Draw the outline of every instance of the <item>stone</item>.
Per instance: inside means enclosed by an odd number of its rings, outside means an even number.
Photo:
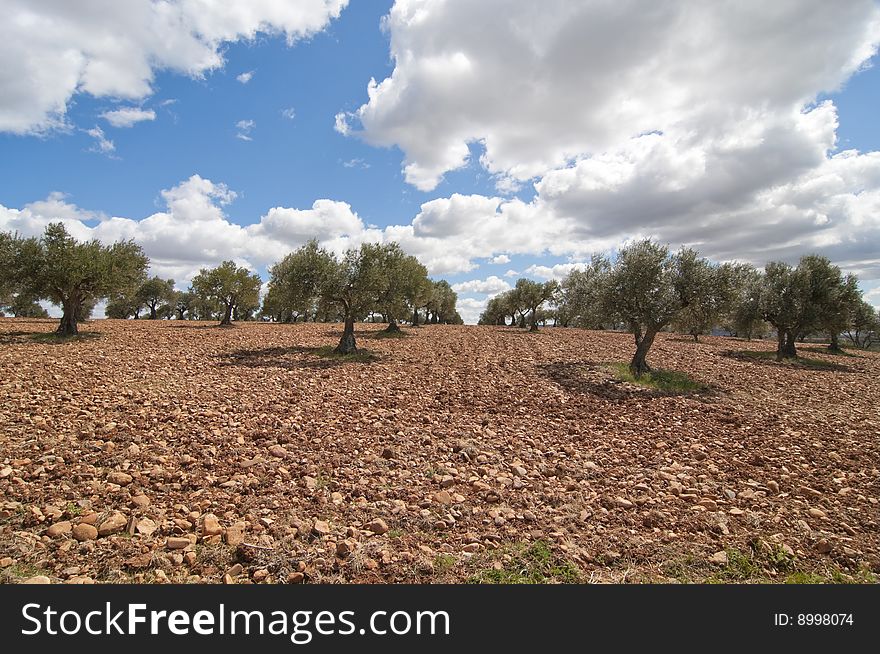
[[[118,512],[113,512],[109,517],[102,521],[98,527],[98,532],[99,536],[108,536],[120,532],[125,529],[128,522],[126,517],[122,514]]]
[[[336,491],[331,493],[331,502],[335,505],[340,505],[344,502],[344,498],[341,492]]]
[[[729,511],[730,514],[735,516],[739,516],[744,514],[745,513],[742,509],[736,508],[731,508]]]
[[[815,544],[815,550],[821,554],[826,554],[830,553],[833,549],[832,544],[826,539],[822,539]]]
[[[46,576],[40,575],[38,576],[31,577],[21,582],[22,584],[39,585],[47,585],[52,583],[50,578]]]
[[[132,482],[133,478],[132,476],[126,473],[119,471],[114,471],[109,474],[107,478],[108,482],[121,486],[126,486]]]
[[[482,547],[479,543],[472,543],[465,545],[462,549],[462,551],[468,553],[475,553],[481,551]]]
[[[246,525],[243,523],[236,523],[226,529],[225,538],[228,545],[236,546],[244,542],[244,536]]]
[[[439,504],[447,506],[453,504],[454,501],[452,497],[449,492],[445,490],[441,490],[434,494],[433,501]]]
[[[728,563],[728,556],[726,551],[720,551],[715,553],[709,557],[709,561],[714,564],[725,565]]]
[[[616,497],[615,502],[616,506],[623,508],[631,508],[634,506],[633,502],[621,497]]]
[[[274,457],[279,458],[286,458],[288,454],[284,447],[280,445],[276,444],[269,448],[269,454]]]
[[[254,572],[252,576],[253,581],[259,583],[266,579],[269,575],[269,571],[265,569],[259,569]]]
[[[239,563],[235,563],[227,572],[227,574],[233,577],[240,575],[243,570],[243,566]]]
[[[150,498],[143,494],[140,494],[132,497],[130,503],[133,508],[144,509],[150,506]]]
[[[191,567],[196,564],[197,559],[197,554],[193,551],[187,551],[183,558],[187,565]]]
[[[446,475],[441,478],[440,484],[442,488],[446,489],[450,488],[455,485],[455,478],[450,475]]]
[[[702,506],[708,511],[717,511],[718,507],[717,503],[711,499],[706,498],[700,500],[697,504],[698,506]]]
[[[155,521],[149,518],[143,518],[138,520],[135,526],[136,533],[146,537],[150,536],[157,530],[158,526]]]
[[[389,529],[385,521],[380,518],[377,518],[366,525],[366,529],[370,531],[375,534],[380,535],[387,533]]]
[[[217,517],[217,516],[211,513],[207,513],[202,518],[201,532],[203,536],[215,536],[220,535],[224,532]]]
[[[382,452],[381,456],[385,459],[394,459],[396,455],[394,450],[389,447],[385,447]]]
[[[183,549],[190,546],[190,539],[183,537],[168,537],[166,543],[166,547],[173,550],[178,549]]]
[[[291,572],[287,578],[287,584],[299,584],[303,583],[304,579],[304,574],[301,572]]]
[[[811,517],[819,519],[826,517],[826,513],[820,509],[816,508],[810,508],[807,513]]]
[[[339,541],[336,546],[336,555],[340,558],[344,558],[348,557],[351,553],[352,549],[351,544],[347,541]]]
[[[71,533],[72,527],[71,523],[68,521],[61,521],[52,525],[47,529],[46,534],[50,537],[54,538]]]
[[[98,539],[98,530],[93,525],[84,523],[76,524],[72,529],[72,534],[75,539],[79,541],[88,541]]]
[[[777,482],[773,481],[768,481],[767,484],[768,489],[774,493],[778,493],[779,491],[779,486]]]
[[[9,567],[13,565],[14,561],[11,557],[2,557],[4,558],[0,558],[0,568],[5,568]]]
[[[328,522],[323,520],[315,520],[312,530],[313,533],[319,536],[327,536],[330,532],[330,528]]]

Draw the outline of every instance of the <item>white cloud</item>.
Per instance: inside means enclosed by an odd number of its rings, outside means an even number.
[[[517,271],[512,269],[510,269],[505,272],[504,276],[507,277],[512,277],[520,275],[521,274]]]
[[[458,299],[456,307],[459,313],[466,324],[476,324],[487,303],[487,299],[477,299],[464,297]]]
[[[119,109],[104,112],[100,116],[108,121],[113,127],[122,128],[130,127],[139,122],[146,121],[153,121],[156,117],[155,111],[151,110],[145,110],[138,107],[124,107]]]
[[[345,168],[353,168],[368,169],[370,168],[370,164],[360,158],[353,158],[342,163]]]
[[[236,134],[236,138],[247,141],[252,141],[251,133],[256,126],[255,120],[245,119],[247,120],[239,120],[236,124],[237,133]]]
[[[106,155],[112,158],[115,152],[115,145],[113,141],[108,138],[100,127],[97,125],[85,132],[95,140],[90,150],[90,151]]]
[[[515,181],[525,181],[587,155],[622,147],[628,140],[652,132],[685,135],[698,142],[726,135],[749,134],[751,126],[791,115],[823,91],[834,91],[873,54],[880,36],[880,7],[870,0],[831,4],[822,0],[774,5],[758,0],[729,3],[692,3],[590,2],[511,0],[403,0],[396,2],[386,20],[395,67],[389,78],[367,85],[368,101],[356,111],[364,139],[375,145],[400,147],[405,154],[404,169],[408,181],[422,191],[434,188],[445,173],[468,163],[468,144],[478,142],[486,149],[479,162],[498,178],[499,190],[506,193]]]
[[[295,108],[291,107],[287,107],[281,111],[281,115],[286,119],[290,120],[294,120],[296,116]]]
[[[344,112],[340,112],[335,115],[334,120],[334,130],[343,135],[346,136],[350,133],[350,127],[348,121],[348,115]]]
[[[476,279],[458,283],[452,286],[453,290],[459,293],[467,293],[484,294],[492,296],[512,288],[509,283],[496,276],[490,276],[483,280]]]
[[[504,254],[501,254],[491,258],[489,261],[490,264],[506,264],[511,261],[510,257]]]
[[[536,277],[547,280],[552,279],[560,280],[564,278],[574,270],[583,270],[586,264],[580,263],[564,263],[562,264],[556,264],[552,266],[536,265],[529,266],[523,273],[527,276]]]
[[[206,0],[126,0],[97,0],[75,3],[58,0],[37,3],[29,0],[3,0],[3,19],[0,23],[0,87],[0,131],[19,133],[41,132],[64,126],[68,104],[79,91],[93,96],[140,100],[152,94],[156,70],[169,70],[198,78],[223,66],[223,43],[253,39],[260,33],[284,35],[289,44],[323,30],[331,19],[338,17],[348,0],[252,0],[246,3],[215,2]]]
[[[254,75],[255,71],[250,71],[244,72],[236,76],[236,80],[240,83],[244,85],[250,82]]]

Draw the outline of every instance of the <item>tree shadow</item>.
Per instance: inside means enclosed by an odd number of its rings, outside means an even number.
[[[350,363],[373,363],[381,358],[370,352],[360,349],[356,354],[344,355],[335,354],[333,346],[312,347],[300,346],[293,347],[273,347],[249,350],[243,349],[224,354],[216,355],[217,359],[221,360],[220,365],[224,367],[230,366],[237,367],[260,368],[302,369],[327,369]]]
[[[8,332],[0,333],[0,345],[34,343],[38,344],[59,345],[74,342],[92,340],[100,338],[104,335],[97,332],[80,332],[79,334],[67,336],[59,336],[54,331],[44,332],[12,331],[14,332]]]
[[[823,360],[799,356],[795,359],[785,359],[781,361],[776,361],[776,351],[728,350],[719,353],[721,357],[773,367],[788,367],[801,370],[840,372],[855,372],[852,368],[844,365]],[[799,348],[804,351],[810,348]]]
[[[611,364],[592,361],[576,362],[554,362],[537,366],[551,381],[571,393],[591,395],[618,402],[656,398],[683,396],[695,398],[701,401],[711,402],[719,393],[718,389],[708,383],[698,389],[686,390],[664,390],[641,386],[615,378],[614,373],[608,368]]]

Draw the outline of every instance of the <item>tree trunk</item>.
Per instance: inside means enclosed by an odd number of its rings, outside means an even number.
[[[233,306],[231,303],[226,305],[225,312],[223,317],[220,323],[221,326],[232,326],[232,318]]]
[[[525,314],[520,312],[520,316],[518,325],[521,329],[526,327]]]
[[[354,332],[354,317],[350,315],[345,318],[343,334],[338,345],[334,351],[335,353],[344,355],[349,354],[356,353],[357,351]]]
[[[652,371],[647,362],[646,357],[656,335],[656,331],[652,329],[648,329],[642,337],[638,341],[635,354],[630,364],[630,370],[633,376],[638,380],[643,374]]]
[[[830,340],[829,351],[837,353],[843,352],[839,344],[839,335],[836,333],[832,333],[830,336]]]
[[[693,335],[694,342],[699,342],[699,334],[697,331],[694,331],[690,333]]]
[[[414,309],[412,319],[412,326],[415,327],[419,326],[419,316],[418,309]]]
[[[797,358],[796,345],[796,337],[792,330],[778,330],[777,362],[787,358]]]
[[[531,321],[530,332],[537,332],[538,330],[537,310],[533,310],[531,316]]]
[[[63,314],[59,326],[55,333],[60,336],[70,336],[78,334],[78,327],[76,319],[77,310],[77,306],[75,302],[72,301],[62,304]]]
[[[396,320],[393,316],[389,316],[388,325],[384,331],[387,333],[400,333],[401,330]]]
[[[150,306],[149,304],[150,312],[150,319],[154,321],[157,317],[156,305],[155,304],[151,304]]]

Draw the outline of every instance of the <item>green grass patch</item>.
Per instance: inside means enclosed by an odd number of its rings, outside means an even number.
[[[611,367],[618,380],[665,392],[689,392],[705,390],[708,388],[705,384],[693,379],[684,373],[670,370],[657,369],[643,375],[637,379],[631,372],[627,363],[614,363]]]
[[[518,544],[499,550],[493,558],[499,559],[499,553],[509,555],[512,559],[499,569],[494,566],[481,570],[467,579],[467,583],[478,584],[520,584],[581,583],[581,571],[570,561],[553,552],[544,541],[536,541],[530,544]]]
[[[435,557],[433,562],[435,573],[444,573],[450,570],[456,564],[456,558],[449,554],[439,554]]]
[[[341,354],[335,351],[335,346],[325,346],[316,349],[314,352],[316,356],[331,360],[346,362],[352,362],[369,363],[375,361],[378,357],[370,352],[359,348],[357,352],[349,354]]]

